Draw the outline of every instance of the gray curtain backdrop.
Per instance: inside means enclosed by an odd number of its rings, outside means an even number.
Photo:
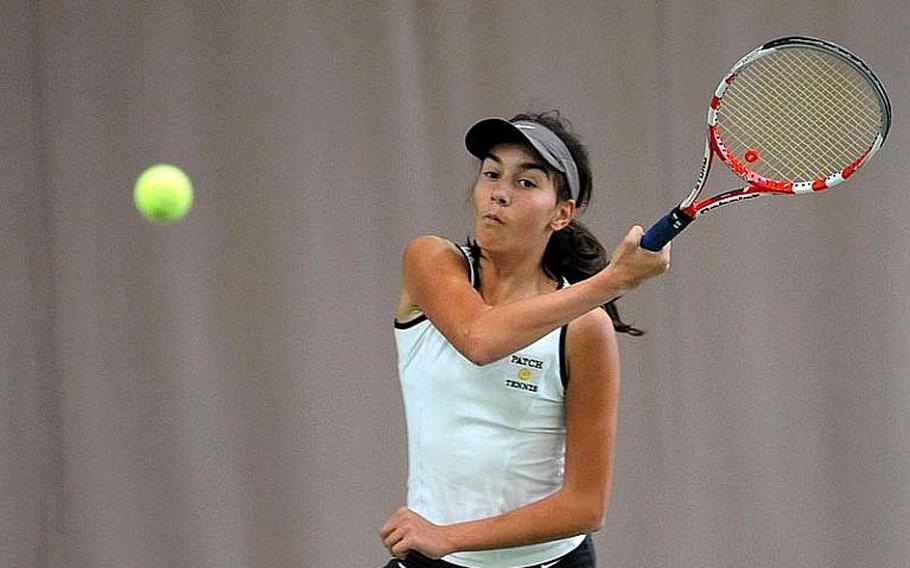
[[[672,271],[622,300],[623,314],[649,335],[621,340],[623,385],[614,487],[606,528],[595,537],[602,567],[901,567],[910,565],[910,283],[907,129],[910,9],[899,1],[605,2],[119,2],[36,1],[0,4],[0,236],[0,567],[257,567],[372,568],[386,560],[377,529],[405,497],[406,443],[391,324],[398,293],[400,254],[408,239],[428,232],[462,240],[471,231],[467,195],[476,167],[461,145],[464,130],[478,117],[559,108],[590,148],[596,177],[595,202],[583,218],[611,249],[633,223],[649,224],[688,192],[701,159],[706,102],[720,77],[740,55],[768,39],[793,33],[822,36],[863,54],[890,90],[896,118],[886,149],[848,184],[813,198],[751,202],[703,219],[675,242]],[[142,169],[155,162],[178,163],[196,182],[197,203],[185,221],[168,227],[145,222],[132,207],[131,184]],[[724,190],[734,179],[720,169],[711,185]]]

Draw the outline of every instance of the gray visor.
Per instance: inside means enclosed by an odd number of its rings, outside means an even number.
[[[470,153],[482,160],[486,157],[490,149],[497,144],[510,142],[527,143],[552,167],[566,176],[572,199],[577,201],[580,189],[577,167],[565,143],[552,131],[539,123],[521,120],[513,122],[500,118],[487,118],[476,123],[466,132],[465,145]]]

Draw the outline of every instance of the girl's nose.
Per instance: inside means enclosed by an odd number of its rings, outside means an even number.
[[[508,191],[504,188],[498,185],[491,193],[491,200],[501,206],[505,206],[509,204]]]

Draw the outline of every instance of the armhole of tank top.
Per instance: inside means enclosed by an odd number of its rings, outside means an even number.
[[[455,245],[464,257],[468,267],[469,275],[469,279],[472,285],[475,289],[479,289],[479,271],[470,249],[467,245]],[[394,320],[394,328],[403,330],[408,329],[428,319],[426,315],[422,313],[412,319],[405,322],[400,322],[396,317]]]
[[[480,286],[479,271],[479,264],[478,266],[479,259],[475,259],[470,247],[467,245],[456,245],[464,257],[467,263],[469,272],[469,279],[473,287],[478,290]]]
[[[421,313],[421,314],[417,316],[412,319],[405,322],[400,322],[396,317],[393,321],[395,329],[401,330],[405,330],[410,328],[426,320],[427,320],[427,316]]]
[[[559,343],[559,366],[560,378],[563,388],[564,394],[567,390],[569,381],[569,376],[567,368],[566,347],[567,334],[569,323],[560,328]],[[569,281],[564,277],[557,278],[557,290],[562,289],[571,285]]]
[[[559,359],[560,377],[564,393],[566,392],[569,384],[569,376],[567,366],[566,347],[566,343],[568,328],[568,323],[560,328],[559,345]]]

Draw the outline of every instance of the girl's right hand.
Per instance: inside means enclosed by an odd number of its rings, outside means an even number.
[[[637,225],[632,227],[623,240],[613,251],[610,264],[601,274],[610,279],[614,285],[618,284],[627,291],[636,287],[646,280],[664,273],[670,268],[670,246],[669,242],[661,251],[653,252],[640,247],[640,242],[645,229]]]

